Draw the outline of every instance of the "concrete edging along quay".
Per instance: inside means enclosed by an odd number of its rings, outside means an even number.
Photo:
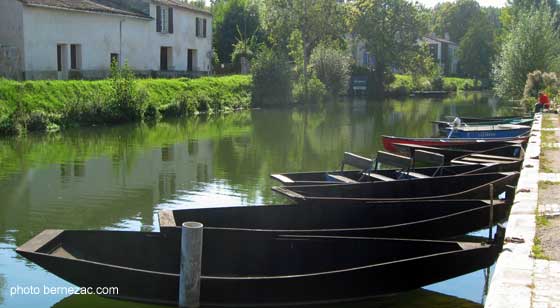
[[[495,269],[485,303],[486,308],[507,308],[514,307],[518,308],[533,307],[534,283],[535,259],[531,257],[531,253],[536,230],[536,214],[538,198],[539,161],[541,138],[542,114],[535,114],[535,120],[532,127],[531,136],[528,143],[513,206],[507,223],[506,238],[522,238],[524,243],[504,243],[504,248],[497,261]]]

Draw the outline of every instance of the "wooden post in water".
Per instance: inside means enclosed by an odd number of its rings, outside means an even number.
[[[198,308],[200,305],[200,283],[202,254],[203,234],[203,224],[196,222],[186,222],[182,224],[180,265],[179,288],[179,307],[184,308]]]
[[[490,242],[492,239],[493,218],[494,204],[494,185],[492,184],[489,185],[490,195],[490,199],[489,218],[489,234],[488,236]]]

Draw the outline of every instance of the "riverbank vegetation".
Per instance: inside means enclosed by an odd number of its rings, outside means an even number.
[[[197,79],[136,79],[127,68],[120,69],[114,68],[110,79],[97,81],[30,81],[20,82],[0,79],[0,134],[20,134],[29,131],[50,131],[71,126],[104,124],[156,119],[162,116],[184,116],[202,112],[209,113],[249,107],[251,100],[251,76],[206,77]]]

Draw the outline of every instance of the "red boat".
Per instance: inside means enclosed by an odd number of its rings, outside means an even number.
[[[529,138],[529,135],[505,138],[492,138],[488,139],[466,138],[412,138],[389,136],[384,135],[382,138],[383,145],[385,149],[391,152],[399,152],[395,144],[410,144],[435,147],[453,148],[455,149],[479,151],[514,144],[523,144],[527,142]]]

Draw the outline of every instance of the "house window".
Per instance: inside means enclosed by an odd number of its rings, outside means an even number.
[[[170,47],[161,47],[160,54],[160,69],[161,71],[165,71],[169,70],[172,66],[172,48]]]
[[[438,60],[438,45],[436,44],[429,44],[429,51],[434,60]]]
[[[156,31],[162,33],[173,33],[173,8],[169,7],[161,6],[156,6]]]
[[[206,19],[202,19],[203,23],[202,30],[203,31],[203,35],[202,35],[205,39],[207,36],[207,21]]]
[[[73,70],[77,70],[81,69],[81,45],[74,44],[70,44],[70,51],[71,69]]]
[[[195,20],[196,36],[197,37],[207,37],[207,19],[197,17]]]
[[[61,72],[68,71],[68,59],[69,55],[68,46],[67,44],[57,44],[57,71]],[[78,65],[78,61],[76,59],[76,65]],[[75,59],[71,59],[71,61],[73,60]]]
[[[63,65],[62,64],[62,45],[57,45],[57,71],[61,72],[62,70]]]
[[[188,49],[187,56],[188,57],[187,62],[187,71],[196,71],[197,69],[196,65],[197,61],[197,50],[193,49]]]
[[[118,66],[120,61],[119,60],[119,54],[117,53],[111,53],[110,56],[110,65],[112,66],[114,63],[117,67]]]

